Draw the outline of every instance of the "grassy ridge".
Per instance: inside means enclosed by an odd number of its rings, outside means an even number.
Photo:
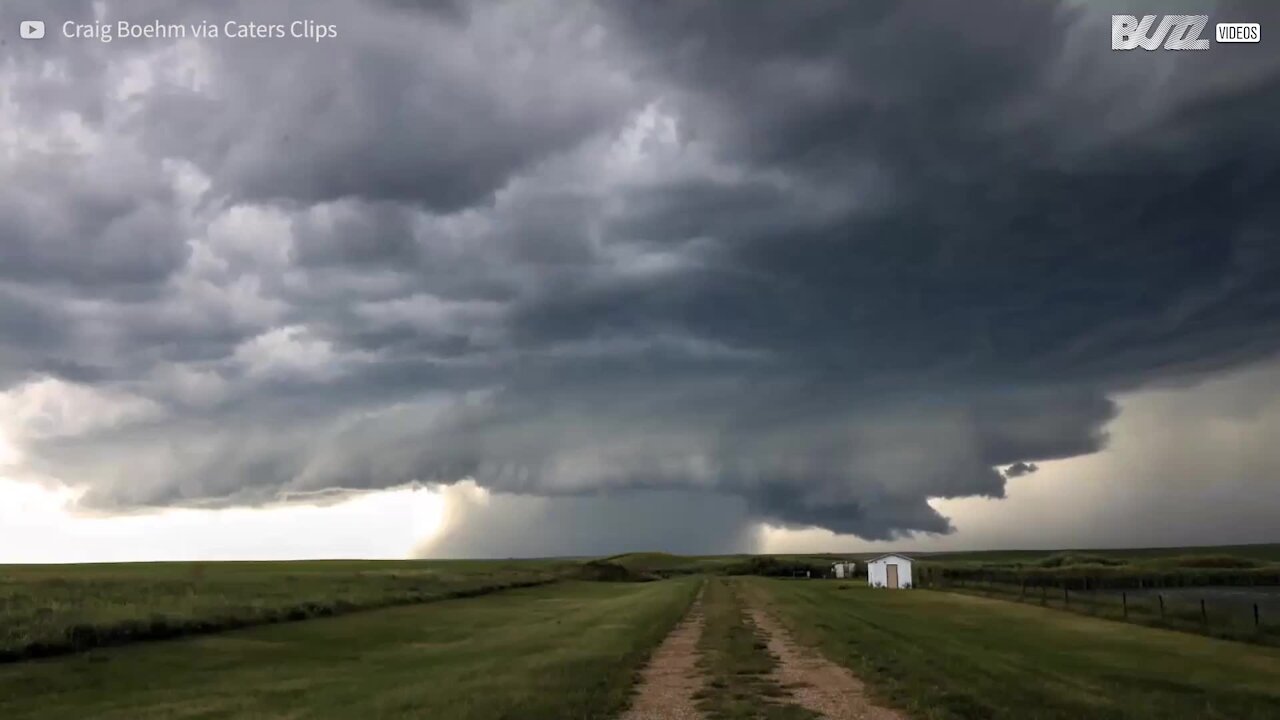
[[[1138,559],[1065,552],[1030,561],[980,562],[973,561],[919,562],[925,581],[975,580],[1041,586],[1069,587],[1075,589],[1177,587],[1222,585],[1241,586],[1280,585],[1280,563],[1223,554],[1191,554]]]
[[[102,646],[339,614],[355,610],[479,594],[499,589],[554,581],[565,564],[549,561],[309,561],[293,562],[150,563],[46,566],[20,565],[0,566],[0,662],[58,654]]]
[[[921,553],[906,552],[924,566],[958,572],[970,572],[989,569],[1016,570],[1051,579],[1061,577],[1077,578],[1086,574],[1105,575],[1117,580],[1130,573],[1141,573],[1144,579],[1172,586],[1183,584],[1211,584],[1236,579],[1235,584],[1272,584],[1280,567],[1280,544],[1254,544],[1250,545],[1077,550],[1003,550]],[[886,553],[882,551],[868,552],[756,555],[681,556],[657,552],[636,552],[612,556],[601,561],[624,566],[633,572],[667,577],[695,573],[726,575],[791,575],[795,571],[811,570],[815,576],[828,571],[833,562],[844,559],[865,561]]]
[[[712,578],[708,583],[703,600],[706,624],[699,646],[702,656],[702,667],[708,678],[708,684],[699,699],[699,707],[710,720],[808,720],[818,717],[806,709],[785,701],[774,700],[785,693],[768,675],[776,663],[755,628],[746,619],[736,583],[722,578]]]
[[[888,701],[928,720],[993,718],[1049,720],[1161,718],[1253,720],[1280,717],[1280,650],[1096,619],[1048,609],[957,594],[926,591],[883,591],[843,582],[797,582],[751,579],[748,586],[772,603],[798,639],[818,645],[827,656],[853,669]]]
[[[697,590],[698,578],[646,583],[593,583],[570,581],[462,600],[398,607],[305,622],[273,625],[175,641],[96,650],[66,657],[0,666],[0,718],[136,720],[191,717],[428,718],[435,720],[564,720],[613,717],[626,704],[637,669],[683,615]]]
[[[620,565],[632,572],[667,577],[692,574],[717,574],[748,556],[683,556],[660,552],[632,552],[605,558],[601,561]]]
[[[1038,550],[1006,550],[968,551],[910,554],[914,557],[932,562],[1024,563],[1036,563],[1052,556],[1066,554],[1086,556],[1102,556],[1129,561],[1157,560],[1181,556],[1205,555],[1230,556],[1268,562],[1280,562],[1280,543],[1222,546],[1202,546],[1145,548]]]
[[[735,555],[713,556],[683,556],[653,552],[641,552],[617,555],[597,561],[627,568],[629,572],[656,577],[672,577],[690,574],[727,575],[768,575],[789,577],[809,571],[816,578],[830,570],[834,556],[808,555]]]

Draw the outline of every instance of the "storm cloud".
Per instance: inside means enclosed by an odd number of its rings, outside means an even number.
[[[577,498],[660,517],[662,507],[726,502],[725,538],[752,520],[880,539],[953,530],[929,498],[1003,497],[1007,479],[1104,448],[1118,392],[1194,381],[1274,355],[1280,344],[1280,128],[1280,56],[1267,44],[1214,47],[1209,53],[1111,53],[1108,16],[1076,2],[908,3],[429,3],[307,3],[307,17],[339,27],[332,41],[50,41],[0,45],[8,102],[0,104],[0,380],[9,434],[28,472],[86,488],[83,505],[99,510],[268,503],[284,495],[471,480],[487,490],[536,498]],[[4,5],[6,28],[28,13],[61,20],[281,21],[285,7],[112,2]],[[1221,17],[1275,24],[1275,6],[1217,4]]]
[[[1021,477],[1038,471],[1039,467],[1034,463],[1029,463],[1020,461],[1004,469],[1003,473],[1006,478],[1010,478]]]

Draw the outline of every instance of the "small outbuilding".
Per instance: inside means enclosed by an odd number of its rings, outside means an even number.
[[[839,561],[832,564],[832,576],[839,579],[854,578],[856,571],[856,563],[853,561]]]
[[[905,589],[912,587],[912,560],[907,556],[896,554],[889,554],[873,559],[867,563],[868,584],[872,587],[880,588]]]

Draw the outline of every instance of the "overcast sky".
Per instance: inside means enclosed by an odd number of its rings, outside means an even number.
[[[1110,51],[1110,7],[1078,2],[473,2],[138,2],[4,2],[0,17],[0,560],[248,557],[595,554],[645,548],[693,552],[1280,542],[1280,358],[1280,44],[1216,45],[1206,52]],[[1210,13],[1210,20],[1278,25],[1280,4],[1169,1],[1133,11]],[[63,26],[124,21],[187,26],[186,39],[64,38]],[[281,24],[284,38],[190,38],[190,24]],[[334,27],[337,38],[287,37],[293,19]],[[44,40],[18,40],[19,19],[46,20]]]

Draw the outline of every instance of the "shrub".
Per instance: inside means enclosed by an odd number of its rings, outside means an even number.
[[[798,574],[803,575],[807,572],[813,578],[825,577],[830,571],[830,567],[824,562],[789,559],[785,560],[769,556],[754,556],[726,566],[723,572],[728,575],[751,575],[781,577],[792,577]]]
[[[1262,563],[1256,560],[1226,555],[1187,555],[1173,557],[1162,562],[1166,564],[1186,568],[1209,568],[1232,569],[1262,567]]]
[[[594,560],[582,564],[576,575],[579,579],[602,582],[643,582],[658,579],[653,574],[634,571],[619,563],[609,560]]]
[[[1125,565],[1126,561],[1098,555],[1082,553],[1064,552],[1054,554],[1035,563],[1040,567],[1051,568],[1080,565],[1111,566],[1118,566]]]

